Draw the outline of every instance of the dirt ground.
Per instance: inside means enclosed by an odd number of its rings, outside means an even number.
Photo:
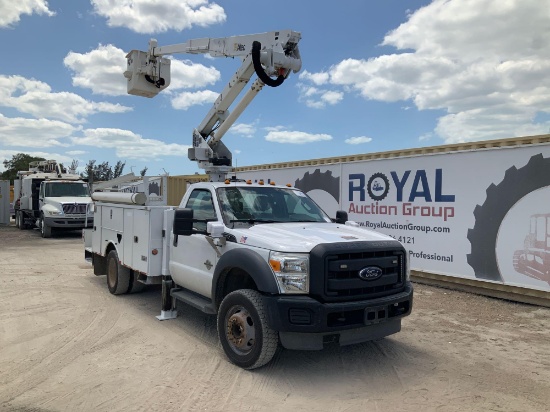
[[[245,371],[228,363],[218,342],[214,318],[180,303],[178,319],[160,322],[154,317],[160,313],[160,288],[150,288],[137,295],[113,296],[107,291],[105,277],[96,277],[85,260],[79,232],[43,240],[37,230],[21,231],[13,227],[0,227],[0,411],[335,411],[546,411],[550,409],[550,309],[520,304],[417,284],[412,315],[405,319],[400,333],[378,341],[346,347],[331,347],[319,352],[279,351],[269,365],[253,371]]]

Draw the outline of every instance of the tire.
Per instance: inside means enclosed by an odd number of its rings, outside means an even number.
[[[310,172],[306,172],[302,178],[296,180],[294,186],[306,193],[316,189],[322,190],[328,193],[338,202],[340,201],[340,178],[332,176],[332,171],[328,170],[323,173],[320,172],[320,169],[316,169],[311,175]]]
[[[492,184],[486,190],[487,196],[483,206],[477,205],[474,211],[475,221],[474,227],[468,230],[467,237],[471,244],[471,253],[467,255],[468,264],[472,267],[477,278],[503,282],[503,279],[498,268],[496,253],[496,244],[499,228],[508,211],[523,197],[536,190],[550,185],[550,158],[544,158],[541,153],[531,157],[528,163],[519,170],[514,166],[506,170],[504,178],[498,185]]]
[[[278,333],[270,328],[267,323],[267,316],[261,294],[254,290],[245,289],[232,292],[223,299],[218,312],[217,325],[219,338],[225,353],[231,362],[240,367],[250,370],[263,366],[272,359],[278,347]]]
[[[17,215],[19,216],[19,220],[18,218],[19,224],[16,226],[21,230],[25,230],[27,229],[27,225],[25,223],[25,216],[24,212],[20,211],[16,212],[16,218],[17,220]]]
[[[43,215],[42,214],[39,220],[39,226],[42,238],[50,238],[52,234],[52,228],[46,224],[45,220]]]
[[[116,250],[111,250],[107,256],[106,274],[108,288],[111,294],[116,295],[125,294],[129,290],[130,282],[130,269],[127,268],[121,265]]]
[[[140,282],[137,280],[137,276],[134,271],[130,271],[131,275],[129,285],[128,293],[138,293],[142,291],[146,285],[144,283]]]

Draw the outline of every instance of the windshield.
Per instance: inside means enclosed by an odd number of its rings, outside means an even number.
[[[49,182],[45,184],[45,197],[89,197],[89,192],[87,184],[82,182]]]
[[[270,187],[226,187],[217,189],[220,202],[224,223],[234,227],[236,222],[242,222],[248,224],[282,222],[328,222],[332,220],[309,197],[299,190]]]

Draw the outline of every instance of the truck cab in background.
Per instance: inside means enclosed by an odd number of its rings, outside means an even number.
[[[68,230],[79,230],[91,225],[93,221],[93,212],[89,206],[92,202],[87,182],[77,174],[68,173],[54,160],[30,162],[29,171],[20,171],[14,185],[15,199],[15,225],[22,230],[34,227],[38,227],[45,238],[51,237],[53,231]]]

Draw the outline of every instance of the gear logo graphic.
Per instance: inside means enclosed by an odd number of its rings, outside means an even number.
[[[526,165],[518,169],[514,166],[506,170],[504,178],[498,185],[492,184],[486,190],[487,196],[483,205],[477,205],[474,210],[475,222],[474,227],[468,230],[467,237],[471,244],[471,253],[467,255],[467,261],[474,271],[476,278],[504,282],[498,267],[496,252],[496,244],[499,230],[502,222],[512,207],[522,198],[534,191],[550,185],[550,158],[544,158],[541,153],[531,157]]]
[[[369,179],[367,185],[367,190],[370,198],[375,201],[379,201],[385,199],[389,191],[390,185],[387,176],[382,173],[374,173]]]
[[[314,173],[306,172],[302,178],[296,180],[294,186],[306,193],[313,190],[318,189],[323,190],[328,193],[334,198],[336,202],[339,202],[340,191],[339,178],[332,176],[332,171],[326,171],[321,173],[320,169],[316,169]]]

